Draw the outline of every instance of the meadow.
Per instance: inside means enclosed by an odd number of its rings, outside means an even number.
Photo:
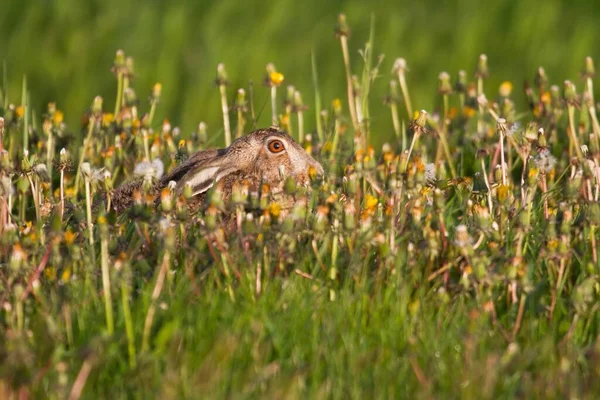
[[[600,138],[595,67],[589,32],[569,17],[582,11],[556,2],[549,5],[534,32],[562,16],[573,24],[574,35],[552,43],[567,50],[548,55],[544,48],[522,52],[526,68],[515,79],[507,62],[493,63],[502,52],[457,45],[469,55],[449,57],[447,71],[427,65],[426,51],[412,59],[391,53],[384,59],[377,48],[391,22],[367,13],[355,30],[350,18],[336,13],[327,21],[325,47],[297,49],[281,63],[266,49],[260,71],[237,56],[236,49],[215,40],[223,51],[223,63],[210,66],[201,81],[180,72],[167,51],[156,64],[144,49],[143,34],[125,50],[92,56],[85,52],[59,68],[51,83],[47,65],[29,70],[26,61],[19,79],[5,66],[0,89],[0,398],[596,398],[600,387],[598,226],[600,222]],[[323,176],[312,174],[308,187],[286,181],[285,194],[296,201],[286,210],[265,184],[224,201],[218,188],[211,189],[200,212],[189,214],[189,193],[164,189],[158,205],[148,193],[160,167],[170,170],[197,151],[220,146],[256,128],[274,124],[286,130],[326,169]],[[105,204],[114,188],[132,179],[145,180],[130,210],[118,216]],[[89,8],[56,8],[56,12],[104,15],[108,2]],[[87,43],[85,29],[63,45],[67,52]],[[185,21],[182,9],[170,8],[161,23]],[[137,15],[151,26],[161,10],[156,5]],[[33,45],[42,60],[55,57],[50,33],[46,51]],[[453,49],[423,40],[413,46],[431,46],[449,54]],[[11,41],[35,31],[14,28]],[[44,13],[33,7],[24,13],[43,21]],[[277,28],[286,15],[266,13]],[[561,56],[546,69],[542,61]],[[272,47],[285,50],[285,38]],[[354,18],[363,9],[349,7]],[[194,112],[201,104],[203,121]]]

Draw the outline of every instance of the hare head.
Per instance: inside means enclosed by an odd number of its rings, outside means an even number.
[[[315,173],[323,175],[323,167],[286,133],[276,128],[273,127],[254,131],[243,137],[236,139],[228,148],[217,150],[209,150],[198,152],[161,179],[159,185],[164,187],[174,180],[176,192],[181,193],[186,186],[190,186],[194,196],[201,195],[219,181],[225,195],[228,196],[234,183],[238,181],[245,180],[251,184],[268,183],[275,191],[282,187],[286,177],[291,176],[301,185],[308,183],[309,171],[312,167]]]

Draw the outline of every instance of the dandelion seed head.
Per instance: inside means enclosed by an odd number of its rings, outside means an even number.
[[[511,126],[507,132],[507,136],[512,136],[521,129],[521,126],[519,122],[514,122]]]
[[[543,173],[547,173],[551,172],[554,168],[557,162],[556,158],[552,155],[548,149],[542,149],[534,159],[535,164],[538,169]]]
[[[434,163],[427,163],[425,167],[425,177],[426,181],[435,181],[436,177],[436,167]]]

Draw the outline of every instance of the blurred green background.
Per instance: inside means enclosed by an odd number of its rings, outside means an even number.
[[[368,39],[371,13],[375,16],[375,54],[385,54],[380,77],[373,86],[372,109],[374,133],[382,140],[392,133],[389,111],[380,103],[386,92],[394,58],[406,57],[410,70],[408,81],[415,108],[432,109],[436,104],[437,75],[445,69],[454,78],[459,69],[465,69],[471,78],[479,53],[488,53],[491,77],[486,83],[487,96],[495,95],[500,82],[511,79],[515,84],[515,99],[522,104],[521,86],[524,80],[532,78],[536,68],[543,64],[552,82],[558,83],[568,78],[581,85],[579,76],[586,55],[598,56],[597,39],[600,35],[600,8],[595,2],[550,0],[542,2],[492,0],[362,1],[319,0],[237,1],[157,1],[110,0],[94,1],[66,0],[2,0],[0,10],[0,60],[5,60],[8,70],[8,93],[12,102],[19,103],[23,73],[28,77],[32,103],[39,116],[49,101],[57,101],[73,130],[79,130],[79,118],[96,94],[104,97],[107,111],[113,108],[116,83],[110,71],[115,52],[119,47],[135,59],[136,78],[133,84],[145,110],[152,85],[157,81],[163,83],[163,96],[157,117],[167,117],[186,134],[204,120],[212,133],[222,130],[219,94],[213,83],[218,62],[224,62],[232,84],[228,90],[231,101],[237,88],[247,87],[249,80],[255,81],[257,110],[265,107],[260,120],[260,125],[270,125],[268,90],[262,86],[266,62],[273,62],[286,78],[285,84],[293,84],[302,92],[306,103],[313,105],[310,51],[316,52],[324,106],[328,106],[335,97],[345,98],[345,81],[339,44],[333,32],[338,12],[346,13],[352,32],[350,44],[354,73],[361,73],[362,63],[358,51]],[[307,128],[314,129],[314,120],[311,108]]]

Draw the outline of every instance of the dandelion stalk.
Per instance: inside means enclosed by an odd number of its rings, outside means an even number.
[[[335,158],[339,141],[341,123],[340,122],[341,115],[342,109],[341,101],[339,99],[335,99],[332,104],[332,106],[334,113],[334,130],[332,143],[329,157],[331,162]]]
[[[272,126],[279,126],[279,120],[277,110],[277,87],[281,85],[284,80],[284,75],[276,70],[274,64],[270,63],[266,67],[267,75],[265,79],[265,83],[270,89],[271,106],[272,114]]]
[[[401,130],[400,121],[398,113],[398,102],[399,100],[397,88],[398,83],[394,79],[389,81],[389,90],[388,95],[386,99],[386,103],[390,106],[392,121],[395,135],[398,141],[401,141]]]
[[[107,330],[110,336],[114,331],[114,321],[112,305],[112,300],[109,265],[108,244],[108,235],[109,235],[106,217],[102,215],[98,219],[98,223],[100,231],[101,261],[101,268],[103,289],[105,308]],[[89,185],[86,179],[86,192]]]
[[[23,122],[23,149],[24,151],[29,149],[29,111],[30,113],[29,106],[29,97],[27,89],[27,78],[25,75],[23,78],[22,92]]]
[[[457,177],[457,173],[453,164],[452,157],[447,139],[448,123],[449,101],[449,96],[452,92],[452,87],[450,81],[450,75],[443,71],[439,76],[439,92],[443,98],[444,111],[442,122],[442,128],[439,133],[440,141],[448,163],[453,178]]]
[[[3,117],[0,117],[0,151],[1,153],[4,149],[3,141],[4,131],[5,122]]]
[[[150,333],[154,316],[156,311],[156,302],[160,296],[169,267],[171,254],[168,248],[165,252],[157,278],[151,299],[151,303],[148,310],[145,321],[144,326],[141,351],[143,352],[147,352],[149,348],[149,343]]]
[[[455,90],[458,92],[459,96],[459,102],[460,110],[463,110],[465,106],[465,94],[467,91],[467,76],[465,71],[463,70],[459,70],[455,86]]]
[[[64,174],[66,166],[67,160],[67,156],[66,149],[62,148],[60,152],[60,161],[61,159],[59,170],[60,168],[60,209],[61,221],[64,216],[65,206],[65,189]]]
[[[244,114],[247,110],[247,104],[245,96],[245,89],[239,88],[237,94],[235,108],[237,111],[237,120],[236,135],[236,139],[242,136],[244,132],[244,128],[246,123],[245,119]]]
[[[488,206],[490,215],[493,219],[493,202],[491,186],[488,178],[485,163],[485,158],[490,154],[485,150],[478,150],[477,155],[480,160],[481,166],[485,184],[487,188],[488,194],[487,192],[488,200]]]
[[[126,333],[128,344],[129,364],[133,369],[136,365],[136,359],[135,338],[133,322],[129,303],[130,291],[130,276],[129,265],[126,264],[122,266],[123,270],[123,275],[121,287],[121,298],[125,323]]]
[[[419,114],[416,119],[412,122],[411,126],[413,131],[413,138],[410,147],[408,151],[407,157],[404,163],[402,170],[406,172],[414,146],[421,134],[425,132],[425,127],[427,119],[427,113],[425,110],[421,110]]]
[[[591,57],[586,57],[585,68],[582,75],[586,79],[587,87],[587,91],[584,97],[584,103],[590,115],[592,122],[592,130],[594,134],[594,137],[589,139],[594,141],[597,148],[600,148],[600,126],[597,115],[594,97],[593,86],[593,79],[595,76],[595,68],[593,60]]]
[[[564,83],[564,88],[563,95],[564,99],[567,104],[568,117],[569,121],[570,145],[570,155],[572,156],[574,148],[578,158],[583,159],[583,154],[579,145],[575,123],[575,105],[577,100],[576,89],[574,84],[571,81],[567,80]]]
[[[479,58],[478,63],[475,74],[477,81],[477,95],[478,99],[484,95],[484,89],[483,85],[484,81],[489,75],[487,63],[487,55],[481,54]],[[477,118],[477,132],[480,133],[484,130],[483,125],[483,114],[484,108],[479,101],[479,112]]]
[[[96,96],[93,103],[88,123],[88,130],[86,138],[84,140],[82,148],[80,152],[77,170],[76,169],[75,188],[75,197],[76,199],[79,190],[80,176],[82,165],[84,162],[85,156],[92,141],[92,135],[94,131],[96,122],[96,116],[102,113],[102,104],[103,100],[101,96]]]
[[[216,82],[219,88],[220,93],[221,97],[221,104],[222,108],[223,120],[225,139],[225,144],[228,148],[231,143],[231,132],[229,116],[229,107],[227,102],[226,87],[228,84],[227,76],[224,64],[220,63],[217,68],[217,75]]]
[[[311,52],[311,60],[312,74],[313,86],[315,94],[315,112],[317,135],[322,144],[324,141],[324,134],[322,121],[320,113],[321,111],[321,99],[318,79],[315,54],[313,49]]]
[[[118,50],[116,54],[113,69],[117,76],[117,98],[116,98],[114,114],[115,118],[120,114],[121,106],[123,101],[125,64],[125,55],[123,50]]]
[[[499,142],[501,162],[502,179],[502,183],[505,187],[507,184],[507,178],[505,161],[504,146],[504,136],[507,130],[506,121],[504,118],[499,118],[497,121],[497,132],[499,136]]]
[[[92,173],[90,163],[84,163],[81,168],[81,172],[84,176],[84,180],[86,201],[86,212],[88,232],[88,238],[90,250],[89,249],[92,261],[92,265],[95,266],[95,255],[94,246],[95,244],[93,228],[92,210],[91,185]]]
[[[290,85],[287,88],[285,103],[285,108],[284,127],[290,136],[294,137],[292,121],[292,117],[293,105],[294,99],[295,87]]]
[[[162,86],[160,83],[156,83],[153,87],[152,93],[151,96],[151,105],[150,110],[148,116],[147,125],[150,129],[152,126],[153,120],[154,118],[157,105],[159,102],[162,90]]]
[[[355,95],[353,86],[348,45],[348,39],[350,32],[350,30],[346,20],[346,16],[343,14],[338,15],[338,23],[336,29],[336,36],[339,38],[341,46],[347,82],[347,92],[350,115],[354,130],[358,132],[360,128],[357,116]]]
[[[413,111],[412,104],[410,98],[406,80],[405,74],[408,70],[407,64],[405,58],[399,58],[395,60],[392,71],[393,74],[397,75],[405,105],[408,119],[412,120],[414,116]]]
[[[304,111],[306,107],[304,106],[300,92],[296,91],[294,94],[294,107],[296,111],[298,120],[298,139],[300,144],[302,145],[304,141]]]

